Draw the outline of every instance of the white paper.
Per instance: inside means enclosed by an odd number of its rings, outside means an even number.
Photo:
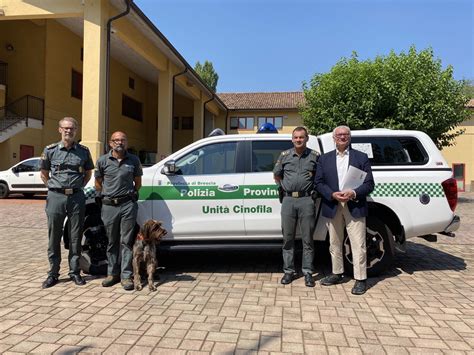
[[[341,191],[346,190],[353,190],[362,185],[367,175],[368,174],[364,171],[359,169],[353,166],[349,166],[349,167],[343,179]]]
[[[351,147],[356,150],[360,151],[366,154],[367,154],[369,159],[373,158],[373,154],[372,145],[371,143],[351,143]]]

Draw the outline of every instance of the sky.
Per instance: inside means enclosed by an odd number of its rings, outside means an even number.
[[[372,59],[379,55],[387,55],[393,49],[396,53],[407,52],[412,44],[419,50],[431,47],[445,69],[450,64],[454,69],[454,79],[474,80],[474,1],[470,0],[136,0],[134,1],[193,68],[197,61],[210,60],[219,76],[217,92],[256,92],[301,91],[303,81],[309,82],[314,74],[327,72],[343,57],[350,57],[353,51],[357,52],[360,60]]]

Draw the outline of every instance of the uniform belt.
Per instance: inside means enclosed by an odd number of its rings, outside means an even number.
[[[284,191],[284,196],[288,196],[295,197],[295,198],[311,196],[312,192],[308,191],[295,191],[291,192],[287,191]]]
[[[83,190],[80,188],[50,188],[47,190],[60,193],[67,195],[71,195],[80,191],[81,190]]]
[[[102,200],[103,204],[106,205],[117,206],[129,201],[133,200],[132,196],[128,195],[124,195],[126,196],[120,196],[112,198],[108,197],[104,197]]]

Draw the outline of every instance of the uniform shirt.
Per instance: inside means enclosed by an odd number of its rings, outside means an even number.
[[[96,169],[94,174],[96,178],[103,178],[102,189],[102,195],[107,197],[114,198],[127,195],[134,191],[134,178],[143,175],[141,164],[138,157],[130,153],[126,152],[124,158],[120,161],[112,155],[112,151],[103,155],[98,159]]]
[[[336,165],[337,169],[338,179],[339,190],[341,190],[345,175],[348,169],[349,165],[349,149],[347,149],[342,152],[339,152],[336,148]]]
[[[63,142],[59,142],[47,146],[44,150],[41,156],[41,161],[40,168],[44,170],[50,171],[50,178],[47,184],[48,188],[82,188],[84,185],[84,175],[86,171],[94,169],[93,161],[89,149],[81,144],[75,143],[68,149],[64,146]]]
[[[276,163],[273,171],[274,175],[282,177],[281,184],[285,192],[309,192],[313,190],[317,162],[319,155],[316,151],[306,148],[300,157],[297,153],[294,147],[281,153]]]

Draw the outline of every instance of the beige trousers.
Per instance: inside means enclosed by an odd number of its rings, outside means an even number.
[[[335,217],[328,220],[328,227],[330,239],[330,251],[332,262],[332,272],[336,274],[341,274],[344,272],[343,251],[344,227],[346,227],[351,246],[353,263],[354,278],[357,280],[364,280],[367,278],[366,263],[367,259],[366,252],[366,217],[354,218],[351,214],[346,203],[339,203]]]

